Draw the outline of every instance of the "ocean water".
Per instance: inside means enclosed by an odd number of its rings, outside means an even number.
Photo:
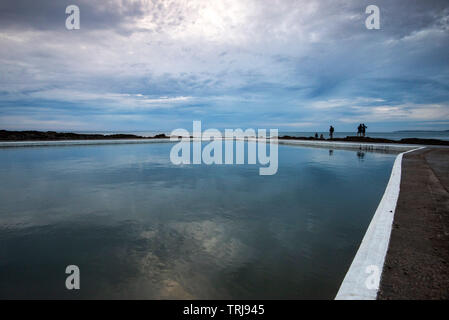
[[[389,178],[395,155],[279,145],[279,171],[274,176],[259,176],[259,165],[192,165],[174,166],[169,160],[171,142],[161,144],[105,145],[53,147],[0,148],[0,298],[171,299],[333,299],[381,198]],[[80,290],[67,290],[65,269],[69,264],[80,267]]]

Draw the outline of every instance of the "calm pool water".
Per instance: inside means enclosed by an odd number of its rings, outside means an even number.
[[[349,266],[387,184],[395,155],[287,146],[279,146],[279,170],[275,176],[259,176],[259,165],[193,165],[175,166],[169,162],[170,143],[153,144],[72,146],[67,147],[3,148],[0,152],[0,298],[54,298],[197,299],[333,298]],[[72,264],[77,265],[81,273],[81,289],[68,291],[65,287],[65,267]]]

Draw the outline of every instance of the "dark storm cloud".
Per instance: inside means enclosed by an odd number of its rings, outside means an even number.
[[[122,23],[131,20],[144,14],[143,3],[134,1],[123,1],[123,3],[118,1],[62,0],[2,0],[0,3],[0,28],[14,28],[25,29],[29,28],[41,30],[56,30],[65,28],[65,21],[67,16],[65,12],[67,6],[72,5],[77,5],[80,9],[82,17],[83,28],[95,29],[114,28],[120,27]]]

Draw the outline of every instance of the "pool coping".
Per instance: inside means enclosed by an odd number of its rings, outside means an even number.
[[[391,230],[400,189],[402,165],[402,159],[404,154],[426,148],[423,146],[398,154],[395,160],[387,187],[365,234],[354,258],[343,280],[336,296],[334,300],[376,300],[379,289],[380,278],[382,274],[383,268],[391,234]]]
[[[334,148],[337,149],[347,149],[367,151],[398,152],[402,152],[407,151],[421,147],[420,145],[410,144],[404,144],[382,143],[368,143],[350,142],[328,141],[321,141],[299,140],[295,140],[279,139],[279,144],[288,145],[294,145],[312,147]]]
[[[383,143],[368,143],[350,142],[328,141],[293,140],[285,139],[276,139],[277,143],[281,145],[291,145],[309,147],[315,147],[369,151],[394,152],[400,152],[407,151],[421,146],[419,145]],[[8,141],[0,142],[0,148],[17,147],[29,147],[52,146],[103,145],[126,144],[162,143],[173,143],[177,141],[164,138],[149,138],[147,139],[116,139],[94,140],[65,140],[43,141]],[[257,138],[248,138],[248,141],[257,141]],[[236,138],[238,140],[243,140],[242,138]],[[221,139],[226,140],[226,138]]]

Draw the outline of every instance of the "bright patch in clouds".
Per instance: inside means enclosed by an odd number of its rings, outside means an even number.
[[[180,126],[189,127],[192,120],[200,120],[208,127],[276,127],[282,130],[326,130],[331,123],[340,131],[352,130],[360,122],[367,123],[371,129],[447,129],[449,118],[449,4],[445,1],[432,0],[419,2],[378,0],[376,4],[381,8],[381,30],[367,30],[364,24],[366,3],[358,0],[337,1],[325,0],[293,1],[231,0],[77,1],[81,11],[81,30],[67,31],[64,26],[65,4],[59,1],[43,0],[35,3],[24,0],[5,0],[0,6],[0,127],[11,129],[118,130],[169,130]]]

